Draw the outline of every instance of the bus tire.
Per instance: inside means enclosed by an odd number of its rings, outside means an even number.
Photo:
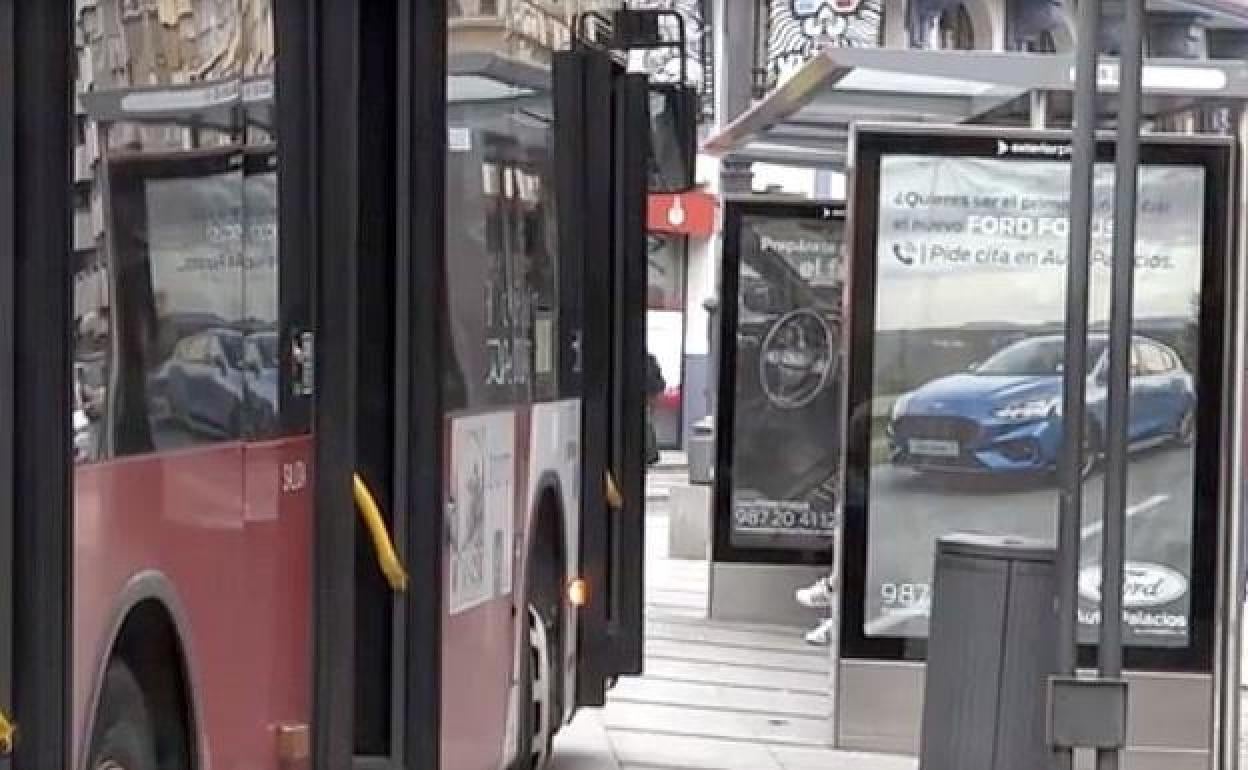
[[[113,661],[106,671],[94,728],[88,767],[92,770],[157,770],[155,755],[155,740],[145,696],[130,668],[120,661]]]
[[[519,694],[520,724],[519,749],[515,766],[519,770],[542,770],[549,762],[552,753],[555,720],[554,709],[555,698],[553,657],[551,639],[551,625],[536,604],[530,603],[527,608],[529,621],[526,627],[526,647],[522,659],[521,685]]]

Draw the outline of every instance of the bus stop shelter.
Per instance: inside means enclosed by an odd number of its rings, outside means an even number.
[[[1075,69],[1072,55],[974,51],[943,51],[826,48],[775,89],[702,145],[702,152],[725,159],[845,172],[853,168],[852,136],[854,123],[890,123],[1059,129],[1070,128]],[[1228,384],[1222,424],[1229,425],[1223,483],[1229,484],[1229,505],[1218,523],[1217,585],[1195,590],[1217,591],[1213,661],[1208,671],[1131,672],[1131,734],[1151,737],[1143,768],[1190,758],[1192,767],[1207,766],[1214,755],[1238,755],[1239,608],[1238,593],[1240,523],[1232,512],[1240,510],[1242,376]],[[1146,59],[1142,74],[1144,131],[1215,134],[1237,138],[1233,218],[1243,217],[1246,147],[1248,143],[1248,65],[1239,60]],[[923,664],[901,656],[894,660],[853,659],[836,655],[833,731],[838,747],[915,753],[918,745],[924,675]],[[1118,62],[1104,57],[1098,67],[1100,129],[1114,129],[1117,109]],[[1177,726],[1173,719],[1176,698],[1203,708],[1191,725]],[[1234,228],[1233,254],[1245,255],[1245,227]],[[864,595],[842,594],[841,605],[864,602]],[[1243,364],[1242,340],[1234,339],[1234,361]],[[1242,279],[1236,269],[1234,294],[1242,295]]]
[[[1069,126],[1075,65],[1071,56],[1004,52],[845,48],[823,50],[766,97],[704,143],[703,153],[740,160],[841,170],[848,165],[848,137],[852,122],[889,122],[939,124],[978,124],[1059,128]],[[1144,119],[1172,116],[1213,104],[1235,107],[1248,95],[1248,65],[1238,60],[1149,59],[1143,73]],[[1111,125],[1116,108],[1117,63],[1105,58],[1098,69],[1102,119]],[[1236,133],[1236,125],[1222,133]]]

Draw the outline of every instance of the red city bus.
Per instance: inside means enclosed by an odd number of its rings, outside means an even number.
[[[456,769],[540,766],[555,733],[579,706],[601,705],[611,679],[640,669],[644,296],[645,85],[600,51],[584,50],[534,66],[512,55],[458,57],[445,8],[409,0],[365,4],[328,0],[314,7],[260,0],[153,7],[111,0],[90,4],[39,4],[0,16],[0,315],[0,579],[0,768],[296,768],[378,764]],[[362,480],[379,503],[368,534],[396,550],[411,579],[388,586],[354,507],[353,476]],[[78,71],[62,66],[76,45]]]

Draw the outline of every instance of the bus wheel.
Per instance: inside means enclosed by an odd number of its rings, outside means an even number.
[[[93,770],[156,770],[155,743],[149,714],[144,695],[129,667],[115,660],[106,672],[92,740],[89,767]]]
[[[548,763],[552,749],[554,729],[554,698],[552,660],[549,627],[540,610],[534,604],[529,604],[528,644],[520,703],[526,718],[521,720],[522,734],[517,766],[523,770],[541,770]]]

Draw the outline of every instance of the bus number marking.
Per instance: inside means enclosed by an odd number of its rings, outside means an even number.
[[[283,463],[281,471],[281,487],[283,493],[293,493],[301,491],[307,487],[308,475],[306,461],[297,460],[293,462]]]

